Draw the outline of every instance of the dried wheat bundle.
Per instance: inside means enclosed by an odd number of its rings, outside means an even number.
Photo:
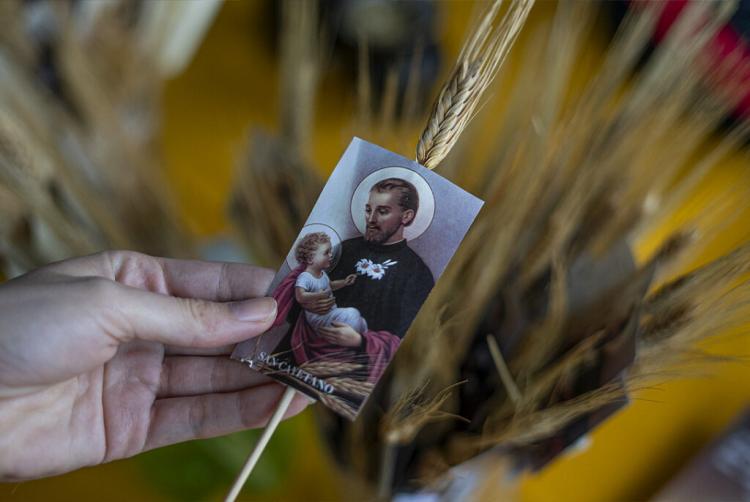
[[[725,227],[715,224],[725,215],[747,205],[747,173],[727,190],[701,203],[697,216],[681,222],[681,229],[644,257],[636,260],[632,250],[691,199],[701,180],[748,138],[748,122],[738,122],[717,139],[715,132],[742,96],[742,77],[731,58],[723,63],[707,56],[712,38],[733,12],[733,3],[692,3],[656,48],[644,59],[663,5],[657,2],[632,5],[590,79],[583,81],[574,69],[586,39],[596,35],[603,6],[579,2],[561,2],[555,7],[545,6],[552,19],[532,31],[515,78],[494,83],[497,98],[478,113],[476,106],[509,48],[496,52],[500,40],[513,41],[529,5],[513,3],[496,32],[487,28],[499,12],[496,2],[487,9],[461,53],[457,68],[443,87],[419,141],[418,160],[451,176],[487,201],[484,210],[403,343],[393,365],[354,425],[342,425],[337,437],[349,437],[346,444],[332,445],[344,465],[349,466],[366,486],[378,486],[381,495],[417,487],[436,476],[490,448],[510,456],[514,466],[544,465],[548,438],[594,423],[618,408],[629,394],[670,373],[671,365],[710,359],[697,356],[693,343],[747,322],[747,247],[683,277],[677,272]],[[498,63],[480,77],[476,66],[491,60],[494,53]],[[441,390],[463,379],[449,400]],[[470,118],[482,125],[466,130]],[[437,419],[461,415],[466,421]]]
[[[482,213],[428,300],[393,362],[355,423],[342,422],[323,410],[322,426],[337,440],[330,446],[344,467],[367,491],[385,496],[400,490],[416,490],[483,452],[504,469],[541,466],[551,458],[550,437],[572,442],[653,380],[670,377],[700,362],[724,359],[701,351],[694,344],[718,333],[744,327],[748,320],[748,236],[741,236],[737,251],[685,274],[686,266],[748,206],[748,173],[739,173],[732,184],[700,200],[694,195],[701,182],[747,141],[750,125],[746,120],[725,127],[725,118],[743,97],[743,69],[733,54],[719,61],[710,51],[713,38],[732,13],[736,3],[690,3],[661,41],[652,46],[663,2],[634,2],[605,47],[589,41],[605,38],[601,26],[609,6],[564,0],[556,4],[541,4],[533,23],[521,31],[532,2],[484,3],[453,69],[440,89],[423,131],[416,135],[418,161],[452,178],[487,202]],[[289,50],[282,63],[284,103],[303,103],[300,115],[284,111],[281,140],[257,139],[238,174],[237,223],[253,240],[255,253],[264,263],[277,263],[285,255],[319,190],[301,154],[310,122],[315,78],[294,79],[304,66],[288,62],[310,59],[314,23],[298,21],[296,32],[286,23],[281,37],[300,37],[281,44]],[[372,111],[367,39],[360,40],[356,133],[400,152],[415,113],[413,85],[420,64],[413,64],[403,100],[397,98],[399,80],[392,70],[386,76],[379,110]],[[316,360],[307,369],[328,377],[355,370]],[[345,397],[320,395],[329,407],[351,417]],[[352,393],[368,390],[356,379],[336,381]],[[516,39],[522,40],[523,52],[509,51]],[[662,231],[665,221],[678,222],[669,234]],[[577,71],[578,64],[592,68],[590,72]],[[293,15],[315,17],[304,9]]]
[[[25,3],[12,1],[3,2],[0,66],[3,74],[0,90],[2,109],[0,137],[0,185],[18,195],[22,208],[14,231],[0,234],[6,268],[12,275],[55,259],[111,247],[127,247],[153,253],[191,255],[189,240],[176,215],[164,180],[159,176],[158,147],[159,115],[158,98],[162,80],[151,57],[154,47],[139,46],[138,30],[145,22],[146,14],[130,2],[84,2],[73,11],[68,3],[48,2]]]

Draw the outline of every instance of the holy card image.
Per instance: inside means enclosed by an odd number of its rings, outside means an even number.
[[[232,356],[322,402],[340,414],[353,419],[390,363],[407,331],[480,210],[483,202],[442,177],[410,160],[355,137],[345,152],[328,181],[268,291],[278,303],[278,315],[273,327],[267,333],[238,345]]]

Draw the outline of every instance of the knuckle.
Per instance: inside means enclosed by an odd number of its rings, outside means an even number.
[[[218,319],[213,313],[213,306],[208,302],[200,300],[190,299],[181,299],[182,302],[187,312],[188,317],[198,330],[198,335],[203,333],[212,334],[216,332],[218,328]]]
[[[220,389],[225,387],[229,381],[229,369],[227,365],[222,362],[214,365],[210,373],[209,380],[209,386],[212,391],[215,390]]]
[[[96,276],[98,277],[85,277],[81,279],[79,284],[87,298],[93,298],[101,302],[109,302],[116,294],[118,290],[118,287],[116,283],[108,279]]]
[[[228,263],[221,263],[218,282],[218,284],[216,288],[218,301],[223,301],[221,302],[232,300],[234,297],[232,283],[232,273]]]
[[[163,396],[171,394],[173,390],[173,383],[172,378],[174,361],[170,358],[166,358],[162,367],[160,377],[159,390],[159,394]]]
[[[235,404],[239,418],[239,424],[242,429],[250,429],[258,427],[255,407],[250,402],[248,399],[243,399],[242,393],[238,393]]]
[[[70,291],[69,301],[83,308],[82,312],[91,319],[95,321],[102,331],[116,338],[124,340],[131,336],[134,332],[133,326],[127,312],[127,308],[122,304],[127,303],[127,297],[122,295],[121,285],[111,280],[96,276],[78,278]]]
[[[153,258],[149,255],[135,251],[129,250],[108,250],[101,253],[105,255],[111,259],[115,261],[136,260],[152,259]]]
[[[118,256],[124,251],[112,250],[104,250],[94,254],[93,257],[98,260],[105,263],[114,264],[118,262]]]
[[[202,438],[209,415],[210,410],[209,409],[208,403],[205,397],[201,396],[195,400],[194,404],[190,408],[188,418],[188,425],[189,425],[192,437],[197,438]]]
[[[140,262],[150,258],[149,256],[138,252],[127,250],[107,250],[96,254],[96,257],[105,262],[110,264],[113,270],[118,270],[125,264],[135,262]]]

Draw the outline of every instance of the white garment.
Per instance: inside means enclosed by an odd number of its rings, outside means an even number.
[[[348,324],[356,331],[361,334],[367,331],[367,322],[361,315],[358,309],[354,308],[339,308],[334,304],[332,309],[328,313],[321,315],[305,310],[305,316],[308,323],[316,330],[320,327],[329,326],[334,322],[338,322]],[[330,293],[330,280],[327,274],[323,271],[318,279],[309,272],[304,271],[298,277],[295,284],[296,287],[300,287],[306,292],[319,292],[328,290]]]

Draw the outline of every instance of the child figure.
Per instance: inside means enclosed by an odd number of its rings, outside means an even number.
[[[323,232],[309,233],[300,241],[295,250],[295,256],[300,265],[306,265],[305,269],[298,277],[295,284],[295,297],[300,305],[307,295],[311,295],[324,291],[330,292],[354,284],[357,274],[352,274],[341,280],[331,281],[325,271],[331,265],[332,253],[332,245],[329,236]],[[348,324],[356,331],[362,335],[367,329],[367,324],[357,308],[339,308],[334,304],[332,309],[328,313],[321,315],[305,310],[305,318],[309,325],[317,332],[318,328],[329,326],[334,322],[338,322]]]

